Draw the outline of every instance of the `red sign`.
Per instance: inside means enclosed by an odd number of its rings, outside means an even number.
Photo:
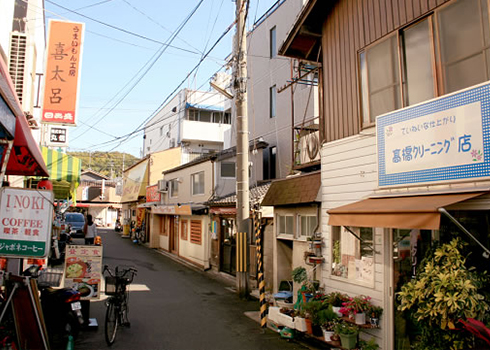
[[[47,50],[44,96],[43,103],[42,122],[59,124],[76,125],[76,113],[81,56],[84,25],[83,23],[78,23],[54,20],[50,20],[49,25],[49,36]]]
[[[161,197],[161,193],[158,190],[158,185],[154,185],[152,186],[147,186],[146,189],[146,202],[160,202]]]

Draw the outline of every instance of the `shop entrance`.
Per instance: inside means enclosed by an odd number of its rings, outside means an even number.
[[[221,249],[220,256],[220,269],[221,271],[232,275],[236,275],[236,231],[234,219],[230,218],[221,218],[221,225],[219,225],[220,233],[219,233]]]
[[[433,239],[432,234],[433,231],[428,230],[408,229],[395,229],[393,232],[393,250],[392,254],[393,262],[393,278],[394,294],[392,300],[394,319],[393,329],[394,333],[394,350],[410,350],[415,338],[418,334],[419,330],[415,323],[411,320],[405,312],[398,311],[398,302],[396,298],[397,293],[401,291],[402,286],[416,276],[417,269],[430,246]]]
[[[169,248],[170,252],[177,255],[178,253],[178,247],[179,229],[178,231],[179,223],[179,217],[177,216],[169,216]]]

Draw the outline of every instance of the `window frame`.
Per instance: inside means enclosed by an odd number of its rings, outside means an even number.
[[[271,119],[276,118],[277,114],[277,90],[276,85],[274,85],[269,88],[269,118]]]
[[[405,59],[404,33],[408,30],[424,21],[428,21],[429,32],[430,58],[431,64],[434,95],[432,98],[437,98],[452,92],[447,89],[448,84],[442,61],[442,49],[440,21],[440,14],[449,7],[454,5],[458,1],[447,3],[414,22],[406,25],[383,38],[357,51],[357,68],[358,72],[357,76],[359,96],[359,112],[361,129],[369,128],[375,125],[375,117],[371,116],[370,106],[365,104],[365,99],[371,96],[365,96],[364,92],[365,88],[362,81],[366,78],[363,73],[361,56],[373,48],[396,35],[396,50],[398,54],[398,90],[400,101],[400,109],[409,106],[406,95],[407,91],[407,87]],[[481,74],[486,77],[482,82],[487,81],[490,77],[490,58],[483,61],[487,71]],[[480,0],[477,0],[480,11],[477,16],[481,17],[482,11],[490,11],[490,4],[487,3],[487,9],[482,9]],[[490,51],[489,45],[482,44],[481,48],[485,59],[485,53]],[[490,27],[490,16],[487,17],[488,24],[480,22],[480,25],[485,25]],[[369,86],[367,86],[368,95],[369,93]],[[369,85],[369,81],[365,83]],[[366,117],[366,113],[370,114]]]
[[[319,220],[318,219],[317,215],[311,214],[301,214],[303,215],[298,215],[298,223],[297,238],[299,239],[306,240],[308,236],[309,237],[313,235],[315,233],[315,229],[318,225]],[[307,219],[307,225],[310,226],[311,224],[310,219],[314,218],[315,220],[314,226],[309,228],[311,228],[311,232],[309,232],[305,234],[303,234],[303,222],[302,224],[303,219]]]
[[[277,214],[276,217],[277,223],[276,236],[279,237],[294,238],[296,233],[295,220],[295,215],[291,214]],[[281,228],[281,220],[284,219],[285,231],[287,232],[280,232]],[[289,227],[288,227],[288,220],[288,218],[292,220]],[[293,232],[288,233],[288,228]]]
[[[269,34],[269,48],[270,58],[275,58],[277,55],[277,30],[276,26],[274,26],[270,29]]]
[[[376,270],[374,242],[376,234],[376,228],[372,227],[368,228],[360,227],[352,227],[346,228],[338,226],[331,226],[330,243],[331,264],[330,264],[329,269],[331,278],[341,281],[367,287],[374,287]],[[356,260],[361,262],[363,257],[371,260],[372,261],[365,260],[366,265],[367,264],[371,263],[372,268],[371,273],[371,280],[365,279],[351,278],[348,274],[349,263],[354,269],[354,274],[356,274],[357,265],[355,264]],[[354,259],[350,259],[347,265],[343,265],[344,261],[342,250],[342,234],[349,235],[345,237],[350,237],[351,242],[355,242],[355,252]],[[362,242],[359,238],[357,238],[362,236],[361,230],[367,230],[371,230],[371,240]],[[342,266],[347,266],[347,276],[340,275],[336,274],[342,270]],[[336,241],[339,241],[339,249],[340,256],[336,258],[335,255],[336,245]],[[363,251],[368,251],[372,254],[362,256]],[[372,243],[369,249],[363,248],[368,243]],[[351,230],[359,237],[355,237],[349,230]],[[335,261],[340,259],[339,267],[337,267],[337,261]],[[350,238],[345,238],[344,242],[349,239]],[[355,258],[358,254],[359,259]],[[348,257],[348,253],[344,255]]]
[[[191,193],[193,196],[204,195],[205,193],[205,173],[204,171],[201,171],[191,174]],[[196,176],[200,176],[202,173],[202,193],[200,192],[196,192],[195,186],[194,183],[194,179]]]
[[[223,161],[221,162],[220,163],[220,177],[226,179],[235,179],[236,177],[236,162],[226,161],[228,162]],[[223,175],[223,165],[226,165],[232,165],[233,167],[233,176]]]
[[[169,193],[169,197],[171,198],[175,198],[179,196],[179,183],[178,178],[173,179],[169,180],[169,186],[170,188]],[[175,190],[176,192],[176,193],[174,192]]]

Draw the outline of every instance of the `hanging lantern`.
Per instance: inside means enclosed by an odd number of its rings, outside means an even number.
[[[37,185],[37,189],[53,190],[53,185],[51,181],[47,179],[42,179]]]

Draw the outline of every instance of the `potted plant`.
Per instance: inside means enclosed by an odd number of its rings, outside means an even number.
[[[471,334],[464,332],[454,332],[455,325],[458,320],[472,318],[479,320],[484,320],[490,309],[490,305],[484,296],[484,289],[488,284],[488,278],[486,274],[476,272],[473,268],[466,267],[466,258],[462,255],[463,243],[456,238],[434,250],[427,258],[422,261],[421,268],[414,279],[402,286],[401,291],[396,295],[400,303],[398,310],[407,311],[417,322],[421,330],[421,334],[417,341],[416,348],[447,349],[466,349],[472,347],[473,341]]]
[[[340,310],[341,313],[346,316],[355,320],[356,324],[366,324],[366,312],[371,309],[372,305],[370,301],[372,298],[362,295],[352,297],[347,301],[343,303],[343,307]]]
[[[383,312],[383,308],[382,308],[378,306],[372,305],[367,312],[367,314],[370,319],[370,323],[373,328],[379,328],[379,321]]]
[[[346,349],[352,349],[356,347],[359,330],[357,326],[344,321],[337,323],[335,328],[335,332],[339,335],[341,342],[341,346]]]
[[[378,350],[379,348],[379,346],[374,338],[372,338],[368,341],[362,340],[359,341],[359,350]]]
[[[331,304],[323,303],[328,306],[322,308],[319,312],[318,320],[321,326],[325,342],[326,341],[331,341],[331,337],[334,335],[336,322],[338,318],[337,314],[333,310]]]
[[[328,294],[327,293],[326,299],[328,303],[332,305],[334,313],[335,312],[340,318],[343,314],[339,311],[343,305],[343,303],[349,300],[349,299],[348,295],[337,291],[335,291]]]
[[[321,324],[322,326],[321,314],[321,310],[325,308],[328,304],[324,303],[323,300],[315,299],[311,299],[303,306],[307,316],[307,324],[310,319],[312,326],[312,334],[318,336],[322,336]]]

